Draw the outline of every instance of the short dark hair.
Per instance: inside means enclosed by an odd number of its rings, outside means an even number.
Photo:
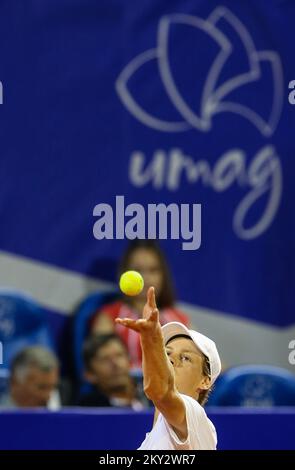
[[[175,295],[174,288],[169,267],[164,253],[159,245],[156,240],[142,239],[135,239],[129,243],[123,255],[120,263],[119,268],[118,274],[119,276],[130,268],[129,264],[131,255],[138,249],[145,249],[153,252],[157,256],[162,271],[163,277],[163,285],[161,290],[158,294],[157,299],[157,304],[160,309],[174,306],[175,299]]]
[[[84,343],[83,348],[83,360],[84,366],[87,371],[91,371],[91,363],[94,358],[103,346],[104,346],[108,343],[113,340],[117,341],[123,345],[126,352],[127,357],[128,355],[128,351],[126,346],[121,337],[114,333],[107,334],[95,334],[88,337]]]

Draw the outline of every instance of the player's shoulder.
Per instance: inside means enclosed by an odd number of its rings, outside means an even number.
[[[195,399],[187,395],[179,393],[184,402],[186,410],[187,415],[193,416],[199,420],[203,421],[207,421],[208,419],[206,412],[203,406]]]
[[[204,409],[197,400],[185,394],[180,393],[179,395],[180,395],[184,402],[186,406],[188,406],[196,411],[196,412],[201,413],[205,412]]]
[[[189,432],[189,436],[191,447],[191,449],[197,449],[212,450],[216,449],[217,441],[217,437],[215,428],[213,424],[209,419],[203,406],[195,399],[191,397],[184,394],[180,394],[185,404],[187,424]]]
[[[197,425],[199,427],[201,424],[201,432],[207,434],[212,435],[215,441],[217,442],[216,433],[215,427],[208,417],[204,408],[197,400],[189,396],[184,394],[180,394],[185,404],[187,417],[191,424]],[[215,445],[216,447],[216,442]]]

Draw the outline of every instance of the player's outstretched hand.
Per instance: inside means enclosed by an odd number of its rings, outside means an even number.
[[[147,294],[147,300],[145,305],[143,309],[143,314],[142,318],[137,320],[126,318],[116,318],[115,322],[140,333],[147,332],[151,332],[160,326],[159,321],[159,311],[156,304],[154,287],[149,287]]]

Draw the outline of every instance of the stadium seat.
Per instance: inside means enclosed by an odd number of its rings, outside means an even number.
[[[73,353],[75,372],[76,378],[80,383],[84,383],[83,374],[83,359],[82,355],[83,343],[89,332],[89,327],[90,319],[97,310],[105,304],[112,302],[118,298],[117,292],[106,293],[100,292],[91,294],[83,300],[76,310],[73,320]]]
[[[295,375],[285,369],[273,366],[265,365],[240,365],[232,368],[224,372],[216,382],[214,391],[212,393],[208,402],[208,406],[232,406],[255,407],[288,406],[295,406]]]

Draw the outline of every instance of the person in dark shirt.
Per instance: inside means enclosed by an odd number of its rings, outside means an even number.
[[[130,362],[127,349],[121,338],[113,333],[102,335],[91,335],[85,342],[83,349],[83,357],[85,370],[84,375],[85,379],[92,385],[92,391],[79,397],[78,406],[98,407],[113,406],[126,407],[130,407],[136,410],[140,410],[149,404],[143,392],[141,383],[135,381],[130,372]]]

